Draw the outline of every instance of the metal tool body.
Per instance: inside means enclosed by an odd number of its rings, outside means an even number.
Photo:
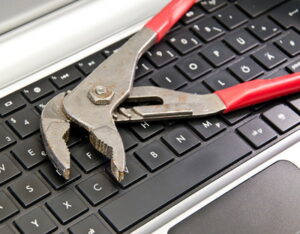
[[[73,90],[67,93],[57,95],[46,105],[42,113],[41,120],[41,132],[47,153],[59,173],[67,180],[70,176],[70,155],[66,143],[69,133],[70,121],[86,129],[89,133],[90,142],[102,154],[111,159],[111,171],[119,182],[123,179],[126,165],[124,148],[121,137],[118,133],[113,116],[113,110],[129,96],[133,83],[135,70],[137,62],[141,55],[164,36],[167,32],[195,2],[195,0],[172,0],[162,11],[146,24],[144,28],[132,37],[115,53],[106,60],[87,77]]]

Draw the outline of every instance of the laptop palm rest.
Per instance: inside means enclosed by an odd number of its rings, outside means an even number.
[[[295,234],[300,233],[300,170],[290,162],[286,161],[279,161],[246,181],[240,185],[181,222],[177,224],[169,230],[170,234],[188,233],[191,234],[195,233],[216,234],[214,233],[231,234],[239,233],[248,234],[248,233],[263,234],[269,233],[276,234],[288,233]]]

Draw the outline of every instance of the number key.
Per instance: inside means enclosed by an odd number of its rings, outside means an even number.
[[[4,126],[0,125],[0,150],[1,150],[15,143],[16,141],[12,134],[6,129],[5,130]]]
[[[147,50],[146,55],[157,67],[161,67],[171,62],[177,58],[177,56],[174,50],[169,47],[166,43],[161,43],[151,48],[148,52]]]

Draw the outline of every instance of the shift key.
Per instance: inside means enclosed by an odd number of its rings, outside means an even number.
[[[136,187],[117,199],[100,208],[100,212],[112,225],[118,232],[124,231],[143,219],[169,203],[201,183],[208,178],[242,158],[251,152],[250,147],[240,138],[234,133],[230,133],[203,148],[170,167]]]

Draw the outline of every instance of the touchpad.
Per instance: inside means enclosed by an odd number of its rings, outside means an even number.
[[[275,234],[300,234],[300,170],[293,164],[287,161],[279,161],[269,167],[219,198],[202,209],[198,211],[173,227],[169,231],[170,234],[194,233],[217,234],[233,234],[237,233],[250,234],[266,234],[270,233]]]

